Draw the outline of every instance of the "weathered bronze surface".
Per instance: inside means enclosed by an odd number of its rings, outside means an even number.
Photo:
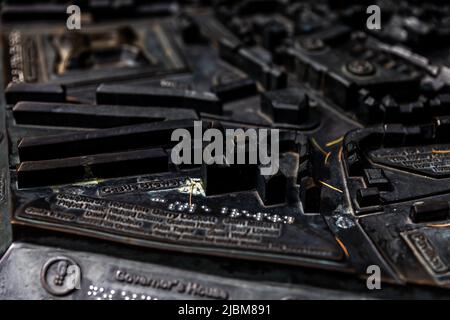
[[[371,298],[448,298],[450,285],[450,91],[449,6],[412,3],[407,8],[392,0],[380,33],[366,28],[364,7],[327,1],[304,2],[288,1],[226,1],[177,3],[132,1],[116,6],[103,2],[83,1],[81,30],[67,30],[65,5],[32,6],[30,1],[2,5],[2,77],[4,92],[0,106],[0,298],[67,299],[240,299]],[[239,165],[195,163],[178,164],[169,156],[177,142],[170,139],[175,129],[195,132],[194,120],[202,121],[202,134],[208,127],[220,130],[258,128],[279,130],[279,172],[265,177],[262,163]],[[379,266],[383,289],[370,291],[365,281],[370,267]],[[192,154],[206,145],[193,143]]]

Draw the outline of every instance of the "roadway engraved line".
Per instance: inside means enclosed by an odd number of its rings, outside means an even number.
[[[318,180],[321,184],[327,187],[340,193],[344,193],[343,192],[342,190],[327,183],[320,180]]]

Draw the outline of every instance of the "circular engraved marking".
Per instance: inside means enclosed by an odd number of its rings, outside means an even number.
[[[76,289],[80,289],[81,277],[81,270],[78,264],[73,259],[62,256],[54,257],[46,261],[41,270],[41,283],[45,290],[51,294],[57,296],[67,295]]]
[[[366,60],[354,60],[346,65],[347,71],[348,71],[354,75],[359,76],[369,76],[374,74],[375,72],[375,66],[370,62]]]

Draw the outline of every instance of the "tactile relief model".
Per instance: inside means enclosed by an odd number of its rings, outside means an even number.
[[[67,1],[12,1],[1,3],[2,91],[0,138],[0,299],[285,299],[450,298],[450,7],[446,1],[298,1],[282,0],[252,1],[76,1],[77,10],[69,11]],[[224,135],[234,129],[234,139],[216,142],[223,149],[239,150],[238,139],[243,143],[242,164],[215,152],[212,161],[205,161],[209,133]],[[193,137],[175,161],[173,155],[179,142],[173,139],[175,130]],[[265,150],[276,170],[269,170],[260,152]],[[271,133],[253,140],[248,130],[260,131]],[[177,161],[200,154],[199,161]]]

